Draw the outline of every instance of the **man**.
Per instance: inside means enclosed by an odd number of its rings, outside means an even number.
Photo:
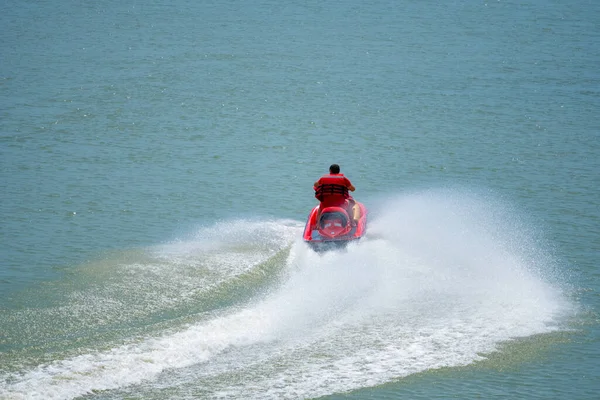
[[[321,210],[326,207],[342,207],[351,212],[354,201],[348,192],[349,191],[355,191],[355,188],[350,181],[350,180],[340,173],[340,167],[336,164],[332,164],[329,169],[330,174],[322,176],[319,180],[314,183],[315,196],[320,202],[320,208]]]

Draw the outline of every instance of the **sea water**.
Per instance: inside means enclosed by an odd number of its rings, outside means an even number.
[[[398,2],[195,2],[181,0],[167,4],[136,2],[18,2],[2,6],[0,82],[0,399],[353,398],[560,398],[595,399],[600,388],[598,307],[600,234],[600,136],[597,121],[600,99],[600,5],[588,1]],[[306,217],[315,203],[311,185],[335,161],[358,189],[353,195],[369,208],[367,237],[341,251],[315,254],[300,240]]]

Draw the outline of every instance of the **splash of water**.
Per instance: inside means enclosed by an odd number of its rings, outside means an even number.
[[[197,396],[239,398],[293,398],[314,397],[379,384],[424,370],[470,364],[496,349],[504,341],[560,329],[561,318],[570,308],[561,291],[546,275],[552,271],[552,260],[521,218],[493,202],[463,193],[427,192],[387,200],[380,210],[374,210],[366,240],[349,246],[346,251],[315,254],[299,241],[294,242],[287,260],[287,278],[263,296],[238,308],[224,310],[179,330],[108,350],[55,361],[10,377],[1,392],[16,398],[20,395],[42,393],[48,398],[69,398],[96,390],[115,390],[115,398],[127,393],[131,384],[135,393],[156,393],[168,389],[169,397]],[[189,245],[162,252],[165,256],[188,264],[200,248],[205,252],[209,246],[201,239],[191,252]],[[243,246],[251,235],[241,234],[235,244]]]

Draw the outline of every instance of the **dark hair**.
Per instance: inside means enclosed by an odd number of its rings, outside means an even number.
[[[338,164],[332,164],[329,168],[330,173],[335,174],[339,174],[340,172],[340,168]]]

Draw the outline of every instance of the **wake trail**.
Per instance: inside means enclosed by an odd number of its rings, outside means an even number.
[[[136,394],[168,387],[171,395],[184,397],[191,392],[206,397],[224,396],[230,398],[294,398],[315,397],[383,383],[429,369],[467,365],[496,350],[504,341],[558,330],[573,307],[565,298],[553,275],[557,268],[530,226],[514,211],[492,200],[461,192],[427,191],[388,199],[373,211],[365,240],[349,245],[346,250],[316,254],[300,241],[301,223],[287,228],[284,240],[276,241],[281,234],[267,235],[275,241],[264,245],[267,250],[291,245],[281,281],[248,303],[219,311],[176,332],[144,339],[140,342],[44,365],[10,377],[3,391],[15,398],[24,393],[51,393],[50,398],[70,398],[97,390],[115,389],[117,398],[128,393],[128,385]],[[171,246],[162,250],[165,257],[188,263],[217,242],[217,248],[223,249],[222,241],[231,241],[231,237],[214,237],[209,228],[196,243]],[[243,224],[233,230],[237,238],[232,245],[244,247],[253,235],[244,234]],[[144,389],[136,384],[146,382]]]

